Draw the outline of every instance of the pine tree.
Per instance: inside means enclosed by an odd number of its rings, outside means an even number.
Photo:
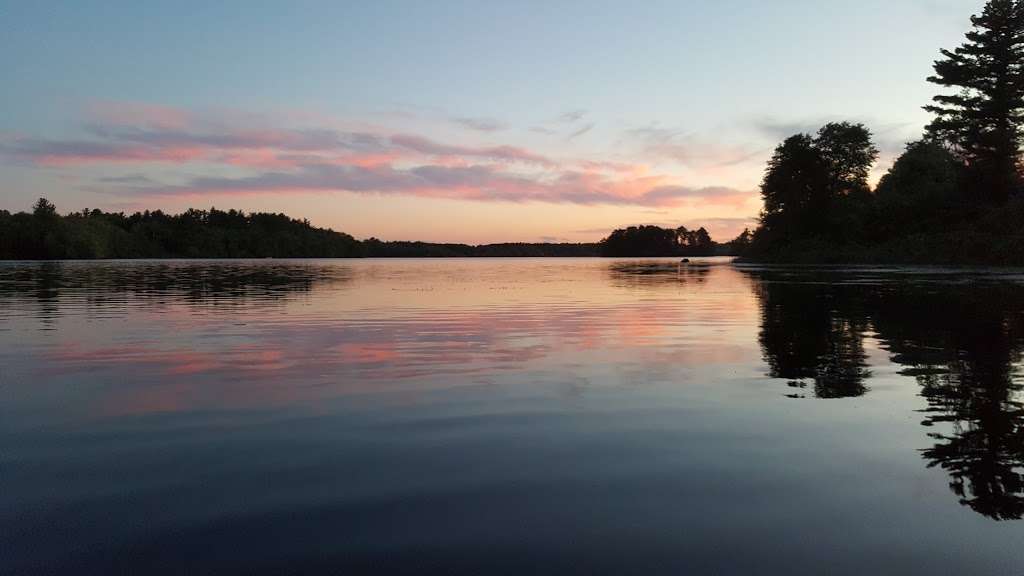
[[[934,104],[924,108],[937,116],[928,128],[929,135],[947,144],[968,164],[976,182],[982,187],[982,193],[992,200],[1003,201],[1019,183],[1020,143],[1024,121],[1024,0],[989,0],[980,16],[972,16],[973,29],[965,35],[968,41],[953,51],[942,50],[943,59],[934,63],[935,75],[928,78],[929,82],[959,90],[955,94],[934,96]]]

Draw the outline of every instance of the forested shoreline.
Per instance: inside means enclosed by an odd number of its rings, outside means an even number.
[[[30,212],[11,213],[0,209],[0,259],[17,260],[171,258],[350,258],[373,257],[533,257],[600,256],[600,247],[598,243],[580,244],[509,243],[484,245],[448,244],[398,241],[386,242],[373,238],[362,241],[342,232],[312,226],[308,221],[271,213],[245,213],[239,210],[189,209],[179,214],[167,214],[159,210],[139,212],[128,215],[92,209],[61,215],[53,204],[41,197]]]
[[[30,212],[11,213],[0,209],[0,259],[8,260],[212,258],[338,258],[565,257],[712,255],[722,251],[702,227],[698,232],[644,226],[618,230],[601,243],[500,243],[476,245],[411,241],[383,241],[373,237],[360,241],[345,233],[313,226],[307,221],[271,213],[247,213],[237,210],[189,209],[179,214],[168,214],[158,210],[125,214],[86,209],[62,215],[51,202],[41,197]]]
[[[313,227],[308,221],[292,219],[282,214],[258,213],[247,214],[236,210],[187,210],[174,216],[158,210],[139,212],[129,215],[92,209],[61,215],[53,204],[41,197],[30,213],[0,211],[0,258],[45,260],[64,259],[197,258],[320,257],[357,257],[362,255],[361,243],[349,235],[331,230]]]
[[[312,226],[309,221],[271,213],[247,213],[237,210],[189,209],[179,214],[168,214],[158,210],[125,214],[86,209],[61,215],[54,204],[41,197],[30,212],[11,213],[0,209],[0,259],[8,260],[212,258],[362,258],[539,257],[709,256],[727,253],[735,246],[715,243],[703,227],[691,232],[684,227],[668,229],[651,226],[636,226],[614,231],[607,239],[593,243],[498,243],[477,245],[412,241],[384,241],[374,238],[359,240],[342,232]]]
[[[928,81],[944,89],[925,109],[935,117],[920,140],[911,143],[872,190],[868,176],[880,153],[865,125],[852,122],[829,122],[815,134],[795,134],[779,144],[769,162],[760,187],[764,205],[759,225],[741,255],[755,261],[807,263],[935,263],[1024,265],[1024,192],[1020,146],[1024,125],[1024,0],[990,0],[981,14],[973,17],[966,42],[954,50],[943,50]]]

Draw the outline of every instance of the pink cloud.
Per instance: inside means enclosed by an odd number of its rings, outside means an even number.
[[[40,166],[69,167],[84,165],[209,164],[244,169],[242,176],[197,176],[171,186],[152,182],[130,183],[108,175],[90,189],[122,195],[187,197],[213,195],[280,194],[334,191],[369,194],[398,194],[480,201],[631,205],[664,207],[703,203],[737,207],[747,203],[752,193],[723,187],[688,187],[670,175],[650,173],[646,165],[598,160],[557,159],[518,146],[449,144],[409,133],[392,134],[324,128],[301,128],[246,125],[230,115],[214,119],[179,109],[151,105],[106,103],[94,106],[92,124],[86,127],[91,139],[55,140],[25,137],[0,139],[0,154]]]
[[[167,147],[156,149],[140,146],[116,146],[96,145],[86,142],[67,142],[62,146],[40,145],[36,142],[23,142],[17,154],[31,156],[33,162],[38,166],[53,167],[98,164],[184,163],[200,160],[207,156],[207,150],[195,147]]]
[[[527,175],[512,173],[491,165],[448,166],[442,165],[423,165],[401,169],[390,165],[358,166],[314,164],[292,171],[268,172],[241,178],[208,177],[195,179],[185,185],[159,187],[145,186],[128,189],[128,193],[135,195],[170,196],[238,195],[303,193],[333,191],[380,194],[403,194],[427,197],[482,201],[568,203],[585,205],[608,204],[617,205],[672,206],[699,203],[741,205],[750,198],[751,193],[723,187],[695,188],[671,184],[662,175],[623,179],[595,173],[568,171]]]
[[[503,161],[521,162],[543,166],[554,166],[555,162],[543,156],[518,147],[508,146],[482,147],[472,147],[445,145],[419,136],[404,134],[391,136],[392,143],[403,148],[427,155],[445,157],[461,157],[484,158]]]

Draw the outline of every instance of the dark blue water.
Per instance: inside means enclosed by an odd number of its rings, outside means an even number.
[[[1024,574],[1024,412],[1020,373],[1024,336],[1024,274],[1012,271],[889,268],[829,269],[741,267],[719,259],[694,262],[586,260],[517,260],[0,263],[0,573],[135,574],[327,573],[332,574]]]

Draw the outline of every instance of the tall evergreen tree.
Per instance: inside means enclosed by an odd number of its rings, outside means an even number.
[[[994,201],[1003,201],[1019,183],[1020,142],[1024,123],[1024,0],[989,0],[980,16],[972,16],[973,29],[965,35],[968,41],[953,51],[942,50],[943,59],[934,63],[935,75],[928,78],[929,82],[959,90],[954,94],[934,96],[935,104],[924,107],[937,116],[929,127],[929,134],[951,146],[969,166],[984,194]]]

